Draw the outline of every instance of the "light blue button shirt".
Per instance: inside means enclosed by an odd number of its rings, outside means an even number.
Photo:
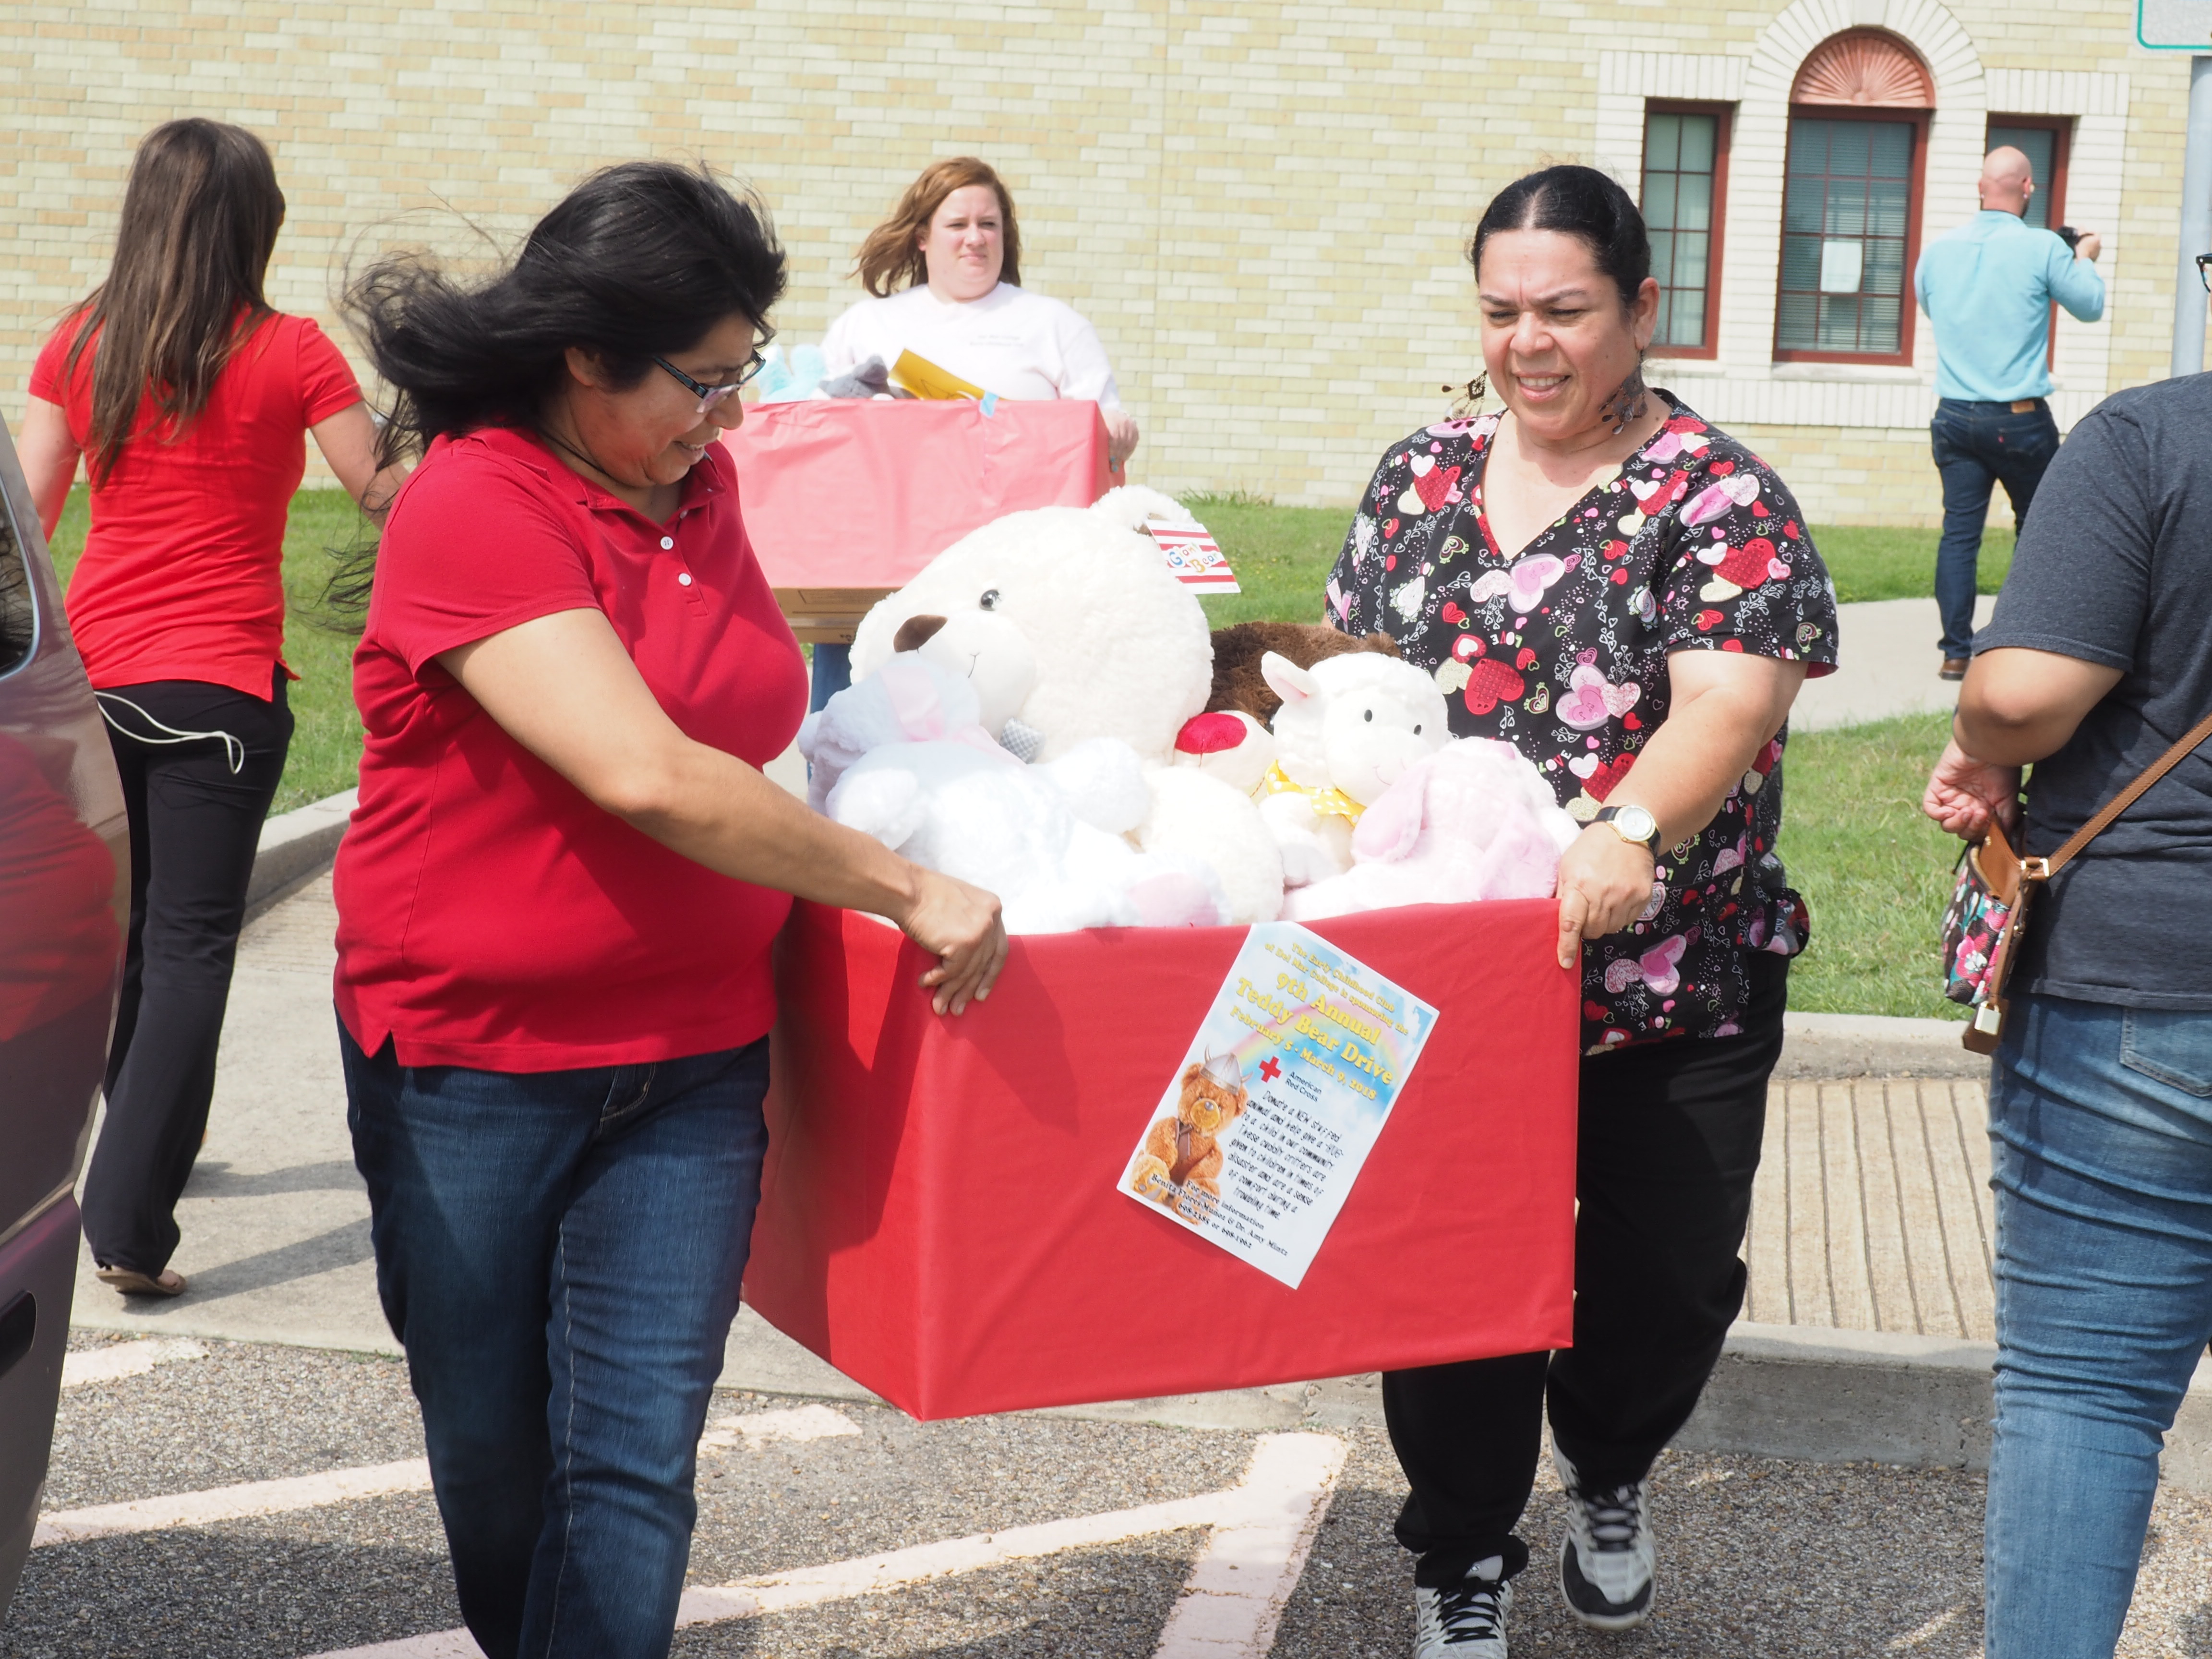
[[[1984,210],[1923,251],[1915,274],[1915,295],[1935,325],[1937,344],[1937,393],[1942,398],[2002,403],[2048,396],[2053,386],[2047,369],[2049,307],[2055,301],[2081,322],[2095,322],[2103,313],[2106,289],[2094,262],[2076,257],[2054,232],[2030,228],[2017,215],[2002,210]]]

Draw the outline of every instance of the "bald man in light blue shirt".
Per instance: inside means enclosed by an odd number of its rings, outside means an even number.
[[[2058,434],[2046,401],[2052,386],[2047,366],[2051,305],[2056,301],[2082,322],[2096,322],[2102,316],[2106,290],[2094,264],[2101,246],[2095,234],[2083,234],[2071,249],[2055,232],[2030,228],[2021,217],[2035,189],[2030,163],[2020,149],[2002,145],[1987,155],[1978,186],[1982,211],[1923,251],[1916,272],[1915,294],[1936,330],[1938,406],[1931,428],[1934,458],[1943,483],[1944,528],[1937,555],[1935,590],[1942,617],[1942,678],[1960,679],[1970,656],[1979,548],[1993,488],[2002,482],[2014,507],[2016,525],[2026,518],[2038,483],[2058,447]]]

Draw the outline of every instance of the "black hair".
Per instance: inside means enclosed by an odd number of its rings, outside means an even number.
[[[1617,181],[1594,168],[1577,165],[1559,165],[1528,174],[1507,185],[1488,204],[1468,246],[1467,258],[1479,275],[1482,251],[1492,234],[1510,230],[1545,230],[1576,236],[1589,247],[1597,269],[1618,288],[1624,307],[1629,307],[1650,273],[1650,246],[1645,226],[1636,204]]]
[[[651,368],[653,357],[685,352],[728,315],[742,313],[767,335],[769,313],[785,289],[787,262],[759,202],[733,192],[703,167],[643,161],[605,168],[585,179],[536,224],[512,265],[483,286],[464,289],[424,256],[406,253],[380,260],[349,286],[344,301],[376,370],[394,394],[381,437],[380,464],[422,453],[434,438],[492,425],[534,429],[566,373],[565,349],[580,346],[600,358],[617,390],[636,384]]]
[[[379,470],[424,452],[434,439],[491,426],[538,430],[549,400],[565,380],[568,347],[592,352],[617,390],[635,386],[653,369],[653,358],[686,352],[730,314],[744,314],[764,338],[772,334],[767,317],[785,288],[788,267],[763,204],[726,185],[705,167],[641,161],[606,167],[585,179],[535,225],[513,264],[483,284],[464,287],[424,254],[402,253],[379,260],[348,286],[343,304],[391,397],[377,444]],[[374,544],[343,550],[325,596],[331,621],[356,627],[368,599],[374,556]]]

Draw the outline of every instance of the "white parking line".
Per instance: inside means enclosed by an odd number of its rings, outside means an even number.
[[[114,1535],[277,1514],[371,1497],[428,1490],[431,1481],[426,1460],[416,1459],[375,1466],[340,1469],[302,1477],[245,1483],[227,1487],[52,1513],[40,1516],[33,1541],[34,1548]]]
[[[427,1462],[416,1458],[379,1466],[344,1468],[306,1476],[240,1484],[221,1488],[51,1513],[41,1516],[33,1537],[33,1548],[108,1536],[286,1513],[371,1497],[430,1490]],[[834,1409],[816,1406],[728,1417],[701,1439],[702,1447],[728,1448],[742,1437],[749,1451],[777,1439],[803,1442],[860,1433],[857,1425]],[[155,1341],[99,1351],[100,1356],[147,1348],[192,1347],[194,1354],[172,1352],[135,1358],[131,1369],[118,1368],[87,1381],[136,1374],[171,1359],[198,1357],[206,1352],[197,1344]]]
[[[684,1593],[678,1626],[755,1618],[890,1590],[1016,1561],[1201,1526],[1218,1528],[1171,1619],[1159,1653],[1200,1659],[1265,1652],[1345,1456],[1344,1444],[1331,1435],[1297,1434],[1261,1437],[1243,1482],[1229,1491],[934,1543]],[[313,1656],[313,1659],[478,1659],[479,1651],[463,1631],[447,1632]],[[1261,1592],[1213,1589],[1214,1579],[1249,1570]]]
[[[209,1350],[201,1343],[192,1340],[155,1338],[69,1352],[65,1357],[61,1386],[64,1389],[144,1374],[161,1364],[204,1358]]]
[[[1260,1443],[1242,1486],[1231,1494],[1232,1513],[1218,1523],[1164,1630],[1155,1659],[1267,1659],[1284,1609],[1297,1583],[1347,1454],[1344,1443],[1330,1436],[1272,1436]]]

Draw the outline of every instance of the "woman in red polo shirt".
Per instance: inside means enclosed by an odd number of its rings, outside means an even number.
[[[536,226],[512,269],[474,291],[406,260],[373,270],[353,294],[375,364],[398,394],[386,441],[425,453],[392,508],[377,556],[355,685],[367,730],[359,805],[337,859],[337,1005],[356,1161],[369,1187],[380,1297],[408,1357],[465,1619],[486,1655],[625,1659],[666,1654],[688,1558],[695,1449],[737,1303],[759,1183],[773,994],[769,950],[793,895],[883,915],[940,960],[921,979],[943,1013],[986,994],[1006,951],[996,901],[811,812],[759,771],[793,738],[807,700],[801,657],[747,543],[731,471],[714,440],[744,418],[738,399],[786,268],[761,215],[701,171],[635,162],[590,178]]]
[[[179,1240],[173,1212],[205,1132],[228,990],[259,830],[282,774],[292,726],[282,653],[285,606],[280,571],[288,506],[305,471],[304,433],[312,432],[334,472],[356,500],[386,497],[395,479],[375,482],[374,428],[348,364],[312,320],[274,313],[262,286],[286,206],[267,149],[244,129],[189,118],[157,127],[139,146],[127,186],[108,279],[58,327],[36,362],[20,453],[34,503],[51,536],[82,457],[90,479],[90,529],[66,598],[69,619],[107,722],[128,808],[133,894],[124,986],[106,1073],[106,1117],[84,1182],[83,1228],[100,1278],[128,1295],[176,1296],[186,1283],[167,1263]]]

